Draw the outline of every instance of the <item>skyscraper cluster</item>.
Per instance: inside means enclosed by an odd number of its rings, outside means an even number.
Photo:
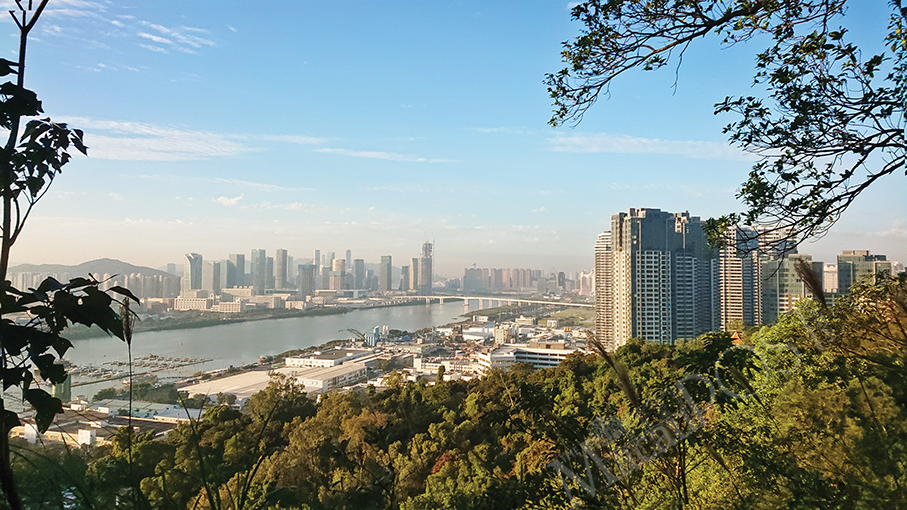
[[[325,252],[315,249],[311,259],[296,259],[284,249],[276,249],[270,257],[265,249],[253,249],[247,262],[244,254],[230,254],[227,260],[207,261],[198,253],[190,253],[186,255],[180,289],[183,296],[194,295],[217,296],[227,289],[247,286],[251,295],[276,294],[294,294],[301,298],[314,295],[318,291],[357,291],[357,295],[371,291],[396,291],[400,288],[395,281],[391,255],[382,256],[376,270],[367,268],[364,259],[354,259],[351,250],[346,250],[344,258],[337,258],[334,252]],[[413,258],[414,265],[403,267],[403,290],[411,290],[424,295],[431,295],[432,277],[432,244],[427,242],[422,245],[421,257]],[[296,260],[305,261],[295,265]]]
[[[402,266],[401,270],[402,272],[399,290],[406,292],[414,292],[419,295],[423,295],[427,296],[432,294],[433,280],[432,260],[433,254],[433,244],[430,242],[425,242],[422,246],[421,256],[411,258],[409,265]]]
[[[809,296],[808,289],[798,276],[796,266],[802,262],[822,281],[824,264],[815,261],[808,255],[798,254],[784,231],[734,226],[725,234],[729,241],[720,249],[710,248],[706,240],[701,219],[686,212],[670,213],[656,209],[632,209],[612,215],[610,230],[600,233],[595,245],[595,271],[596,335],[609,350],[614,350],[632,337],[663,343],[692,338],[709,331],[730,329],[763,323],[773,323],[780,315],[793,309],[798,301]],[[861,276],[892,271],[884,255],[872,255],[867,251],[846,251],[838,259],[838,282],[842,293]]]
[[[465,292],[537,290],[538,282],[542,276],[542,271],[522,268],[465,268],[462,288]]]

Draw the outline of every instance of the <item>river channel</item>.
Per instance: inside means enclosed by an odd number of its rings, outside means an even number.
[[[354,336],[348,329],[365,332],[377,326],[387,325],[392,329],[411,331],[450,323],[465,312],[463,301],[448,301],[443,304],[396,306],[352,311],[344,314],[250,321],[202,328],[135,333],[132,344],[133,360],[150,355],[173,358],[211,359],[209,361],[158,374],[167,377],[183,377],[198,372],[256,363],[260,356],[277,354],[290,350],[316,346],[335,339],[348,339]],[[127,359],[127,349],[125,343],[114,337],[100,337],[73,341],[75,347],[66,353],[66,359],[79,366],[108,367]],[[122,384],[120,380],[73,387],[73,396],[80,395],[90,397],[100,389]],[[136,372],[145,371],[140,367],[135,367]]]

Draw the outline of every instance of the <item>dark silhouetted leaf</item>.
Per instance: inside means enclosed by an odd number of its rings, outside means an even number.
[[[139,304],[141,303],[140,299],[138,298],[129,290],[120,286],[114,286],[107,290],[127,297]]]
[[[4,410],[3,417],[4,424],[5,428],[5,432],[8,434],[14,428],[22,424],[18,417],[17,414],[9,410]]]
[[[23,392],[24,399],[36,410],[35,418],[35,422],[38,429],[41,433],[45,432],[53,422],[55,415],[63,412],[62,402],[60,399],[53,397],[45,391],[40,389],[30,389]]]

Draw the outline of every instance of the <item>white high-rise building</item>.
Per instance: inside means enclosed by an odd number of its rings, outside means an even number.
[[[595,247],[595,268],[594,272],[595,280],[595,308],[596,312],[595,325],[595,333],[598,340],[605,346],[606,350],[613,351],[616,347],[613,343],[613,334],[612,330],[613,322],[613,292],[612,288],[613,280],[613,266],[611,246],[611,232],[607,231],[599,234]]]
[[[838,269],[836,264],[824,264],[824,273],[823,290],[827,293],[836,293],[838,290]]]

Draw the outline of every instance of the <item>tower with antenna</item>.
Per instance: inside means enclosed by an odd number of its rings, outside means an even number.
[[[418,291],[420,295],[428,296],[432,294],[432,280],[433,276],[432,271],[432,267],[433,243],[426,241],[422,246],[422,253],[419,262],[419,267],[418,276],[419,282]]]

